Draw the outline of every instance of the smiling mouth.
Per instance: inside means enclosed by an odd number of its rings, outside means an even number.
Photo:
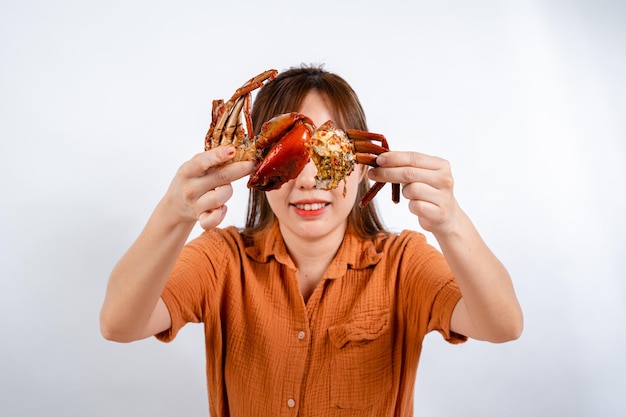
[[[324,207],[330,203],[308,203],[306,204],[294,204],[294,206],[298,209],[308,211],[313,211],[322,209]]]

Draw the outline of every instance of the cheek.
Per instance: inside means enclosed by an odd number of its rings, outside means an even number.
[[[358,188],[358,184],[362,181],[367,180],[366,177],[368,169],[362,165],[360,164],[356,164],[354,169],[352,173],[350,174],[348,178],[348,182]]]
[[[283,202],[286,200],[286,196],[284,190],[286,188],[286,184],[279,189],[265,192],[266,198],[269,205],[273,212],[280,208],[277,206],[282,200]]]
[[[268,191],[265,192],[266,199],[273,213],[276,215],[283,212],[289,208],[290,195],[296,185],[296,180],[290,180],[282,185],[279,189]]]
[[[367,173],[369,168],[361,164],[356,164],[354,169],[352,173],[350,174],[351,178],[353,176],[357,178],[356,182],[358,183],[366,178]]]

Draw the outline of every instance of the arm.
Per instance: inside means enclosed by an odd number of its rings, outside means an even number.
[[[101,332],[106,339],[127,342],[144,338],[168,329],[171,324],[170,315],[160,296],[180,252],[197,221],[206,229],[215,228],[223,219],[226,212],[225,202],[232,196],[231,182],[250,173],[252,162],[241,162],[219,166],[234,156],[233,148],[220,147],[198,154],[181,166],[162,200],[158,204],[138,238],[115,266],[110,276],[100,316]]]
[[[408,199],[410,211],[417,216],[423,229],[431,232],[437,240],[461,290],[462,296],[452,315],[451,331],[476,339],[494,342],[503,342],[516,339],[520,336],[523,325],[522,312],[516,296],[511,279],[506,269],[490,250],[482,239],[469,218],[460,207],[453,195],[453,180],[448,162],[439,158],[413,152],[389,152],[377,157],[378,168],[370,169],[369,178],[378,181],[401,183],[403,196]]]

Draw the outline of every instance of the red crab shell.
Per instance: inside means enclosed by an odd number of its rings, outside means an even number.
[[[276,117],[267,122],[262,126],[261,133],[255,139],[255,146],[257,150],[257,159],[261,161],[255,171],[250,177],[247,186],[263,191],[278,189],[286,182],[297,177],[311,158],[309,153],[311,138],[315,129],[312,121],[306,116],[296,113],[288,113]]]

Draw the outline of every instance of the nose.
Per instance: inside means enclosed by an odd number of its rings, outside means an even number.
[[[317,169],[313,161],[311,159],[305,166],[304,168],[296,178],[296,186],[301,189],[314,189],[316,184],[315,177],[317,174]]]

